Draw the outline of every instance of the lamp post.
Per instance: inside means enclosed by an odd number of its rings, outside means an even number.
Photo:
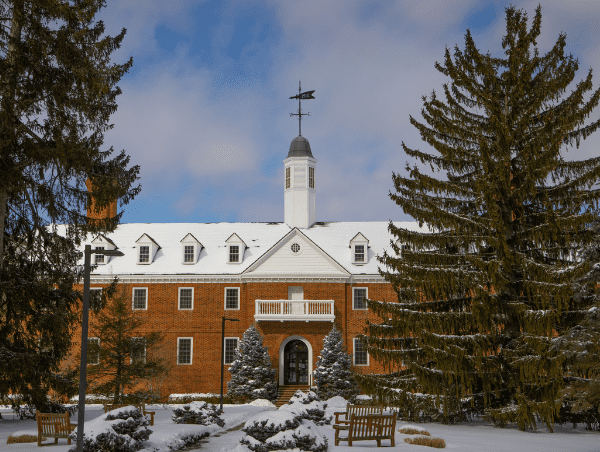
[[[220,410],[223,411],[223,392],[224,370],[224,351],[225,353],[224,347],[224,343],[225,335],[224,337],[225,329],[225,321],[235,321],[237,322],[241,320],[237,319],[226,318],[224,315],[222,318],[222,337],[221,346],[222,344],[221,353],[221,375],[220,398]]]
[[[85,245],[84,258],[84,288],[82,312],[81,345],[80,375],[79,388],[78,414],[77,435],[77,452],[82,452],[83,448],[84,413],[85,407],[86,383],[87,350],[89,305],[91,254],[97,253],[109,256],[124,256],[123,252],[116,250],[92,250],[90,245]]]

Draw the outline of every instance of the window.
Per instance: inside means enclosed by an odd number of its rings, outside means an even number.
[[[295,254],[299,253],[301,248],[300,249],[300,245],[297,243],[293,243],[291,246],[291,251]]]
[[[104,254],[94,253],[95,259],[95,264],[104,264],[105,262],[105,256]],[[103,251],[105,250],[105,247],[96,247],[95,250],[98,251],[98,250]]]
[[[309,167],[309,188],[315,188],[314,179],[315,168],[313,167]]]
[[[239,288],[225,288],[225,310],[239,310]]]
[[[95,365],[99,364],[100,354],[100,338],[88,338],[87,362],[88,365]]]
[[[133,298],[132,309],[137,310],[147,310],[147,288],[133,288]]]
[[[194,292],[193,288],[179,288],[179,310],[193,310],[193,296]]]
[[[359,338],[354,338],[354,365],[360,365],[369,366],[369,357],[366,348],[362,342]]]
[[[102,307],[102,288],[90,288],[89,296],[89,306],[90,310],[95,311],[99,311]]]
[[[139,263],[149,263],[150,259],[150,247],[146,245],[143,245],[139,247]]]
[[[288,189],[290,188],[291,184],[291,168],[289,167],[286,168],[285,177],[286,181],[285,182],[285,188]]]
[[[229,262],[239,262],[239,245],[230,245],[229,250]]]
[[[234,361],[235,357],[235,351],[238,347],[238,338],[225,338],[225,350],[224,363],[226,364],[230,364]]]
[[[178,338],[177,355],[177,363],[181,365],[188,365],[192,364],[192,350],[193,338]]]
[[[365,246],[363,245],[355,245],[354,261],[357,262],[365,262]]]
[[[185,245],[184,248],[184,263],[192,263],[194,262],[195,252],[195,246],[193,245]]]
[[[141,363],[143,364],[146,363],[146,345],[145,338],[133,337],[131,343],[131,349],[130,358],[131,358],[130,362],[134,364]]]
[[[367,304],[365,300],[367,297],[367,288],[353,288],[353,310],[367,310]]]

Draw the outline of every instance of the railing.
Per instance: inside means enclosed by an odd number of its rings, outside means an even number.
[[[334,312],[334,300],[255,300],[255,320],[260,321],[327,321],[333,322],[335,317]]]

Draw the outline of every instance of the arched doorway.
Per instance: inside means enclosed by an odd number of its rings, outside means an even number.
[[[279,372],[279,384],[286,385],[309,385],[312,378],[312,348],[307,340],[300,336],[290,336],[281,345],[280,349]]]

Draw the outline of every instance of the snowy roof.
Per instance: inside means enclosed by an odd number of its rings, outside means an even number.
[[[112,257],[107,264],[98,266],[91,274],[100,275],[217,275],[239,275],[285,237],[292,229],[284,223],[132,223],[118,225],[114,232],[105,234],[125,255],[121,257]],[[388,231],[388,222],[327,222],[316,224],[310,228],[299,230],[351,274],[379,275],[377,270],[380,265],[375,256],[383,254],[384,249],[391,251],[390,242],[392,237]],[[138,265],[137,239],[144,235],[150,237],[161,246],[150,265]],[[350,242],[359,232],[369,240],[368,261],[363,265],[352,265]],[[182,258],[182,239],[190,233],[204,246],[196,263],[192,265],[184,264]],[[235,233],[247,246],[241,263],[232,265],[228,261],[228,246],[226,242]],[[393,222],[396,226],[411,230],[427,232],[426,227],[420,228],[416,222]],[[84,244],[90,244],[94,237],[90,237]]]

